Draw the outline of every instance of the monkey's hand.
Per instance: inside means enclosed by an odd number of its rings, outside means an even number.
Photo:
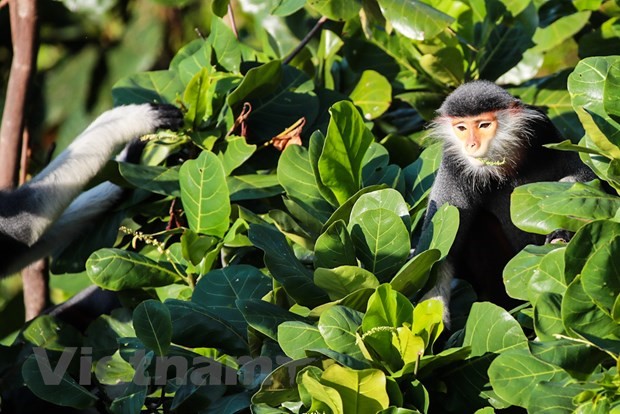
[[[566,230],[559,229],[554,231],[546,236],[545,243],[555,244],[560,243],[568,243],[573,237],[574,233]]]

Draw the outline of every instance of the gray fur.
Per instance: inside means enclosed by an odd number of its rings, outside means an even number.
[[[450,297],[450,286],[453,276],[459,274],[460,264],[468,258],[464,252],[471,231],[478,231],[471,227],[478,213],[487,212],[495,216],[516,252],[529,243],[541,243],[545,238],[523,232],[515,227],[510,218],[510,197],[515,187],[532,182],[569,180],[574,181],[587,181],[597,177],[581,162],[575,153],[551,150],[543,147],[546,143],[559,142],[563,139],[547,116],[537,108],[526,105],[495,84],[485,81],[477,81],[460,86],[441,105],[438,118],[431,125],[433,135],[444,142],[444,151],[441,163],[431,191],[423,226],[423,232],[429,228],[432,218],[440,206],[446,203],[458,207],[460,215],[460,226],[454,243],[446,259],[448,264],[441,264],[437,283],[423,298],[436,297],[442,299],[447,308]],[[476,165],[465,154],[457,138],[453,135],[449,117],[471,116],[498,110],[498,129],[488,154],[491,159],[501,160],[505,157],[506,162],[499,165]]]
[[[101,169],[110,158],[133,139],[152,132],[159,128],[179,128],[182,122],[182,115],[178,109],[168,105],[141,104],[117,107],[102,114],[55,159],[39,174],[15,191],[0,191],[0,247],[3,257],[0,263],[0,278],[19,270],[35,260],[47,255],[54,249],[67,244],[80,232],[83,226],[116,203],[122,195],[122,189],[110,183],[104,183],[79,196],[85,186]]]

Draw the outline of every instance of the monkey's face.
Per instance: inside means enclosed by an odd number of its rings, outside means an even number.
[[[483,159],[488,156],[492,141],[495,137],[498,126],[498,120],[495,112],[489,112],[469,117],[459,117],[451,118],[451,125],[454,136],[460,144],[463,153],[473,165],[483,165]]]

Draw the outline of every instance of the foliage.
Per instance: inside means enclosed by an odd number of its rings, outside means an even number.
[[[39,398],[68,408],[103,407],[110,412],[168,412],[235,413],[250,409],[256,413],[401,413],[488,412],[513,406],[532,412],[585,413],[619,412],[620,296],[618,197],[602,190],[602,182],[619,191],[620,57],[613,56],[620,10],[615,1],[540,2],[495,0],[458,2],[432,1],[283,0],[270,2],[272,15],[251,16],[254,38],[240,41],[220,17],[212,17],[208,37],[188,42],[175,55],[167,69],[133,74],[117,82],[111,92],[116,104],[153,101],[174,103],[185,112],[185,128],[178,134],[166,132],[150,137],[140,165],[118,165],[120,179],[137,190],[124,207],[128,217],[114,247],[101,248],[85,258],[79,248],[66,251],[52,264],[57,272],[85,270],[92,284],[117,292],[126,306],[95,320],[84,333],[46,315],[24,326],[14,344],[4,347],[0,364],[5,392],[24,384]],[[543,235],[561,227],[577,232],[570,243],[527,247],[508,263],[503,274],[508,294],[526,303],[511,312],[489,302],[473,302],[474,291],[464,281],[456,286],[450,311],[452,335],[448,337],[440,301],[420,299],[434,278],[432,267],[448,252],[458,226],[458,211],[449,205],[438,212],[432,234],[420,234],[419,224],[441,152],[420,131],[451,88],[475,77],[513,84],[511,90],[528,103],[547,106],[552,119],[569,139],[555,148],[577,152],[602,180],[590,183],[536,183],[516,189],[510,211],[517,227]],[[300,22],[319,14],[333,20],[299,54],[289,56],[290,35],[298,29],[291,22],[288,35],[273,36],[264,29],[266,21]],[[228,1],[212,2],[215,16],[226,14]],[[410,255],[418,238],[426,248]],[[101,222],[99,233],[119,223]]]

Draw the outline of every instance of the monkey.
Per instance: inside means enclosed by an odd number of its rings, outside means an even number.
[[[14,190],[0,190],[0,277],[15,273],[31,263],[66,245],[83,231],[83,227],[116,204],[124,193],[122,188],[110,182],[104,182],[87,191],[81,192],[91,179],[98,173],[110,158],[126,146],[116,159],[124,162],[129,156],[136,138],[153,132],[160,128],[177,130],[183,123],[183,116],[180,110],[173,105],[148,103],[120,106],[104,112],[81,133],[66,149],[30,181]]]
[[[449,322],[450,289],[453,276],[464,274],[478,293],[487,289],[494,302],[501,305],[515,305],[516,301],[507,297],[500,273],[507,261],[528,244],[543,244],[546,237],[524,232],[517,228],[510,219],[510,195],[517,186],[535,182],[548,181],[584,182],[595,179],[594,173],[581,161],[576,153],[549,149],[542,145],[562,141],[562,135],[542,109],[524,103],[493,82],[479,80],[463,84],[454,90],[443,102],[430,126],[431,135],[443,142],[442,159],[431,190],[422,228],[423,233],[430,227],[432,219],[439,207],[447,203],[459,209],[460,223],[455,240],[446,258],[438,264],[434,285],[422,298],[438,298],[445,304],[444,320]],[[499,228],[501,238],[497,244],[483,235],[490,228]],[[558,236],[566,239],[570,237],[569,233],[559,229],[547,237],[547,241]],[[490,269],[484,265],[488,262],[496,266]]]

